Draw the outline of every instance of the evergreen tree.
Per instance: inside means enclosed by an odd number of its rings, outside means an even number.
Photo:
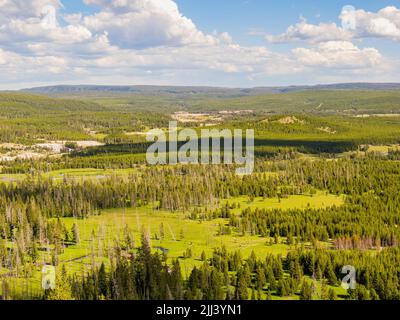
[[[72,229],[72,240],[75,244],[79,244],[80,242],[79,230],[77,225],[78,224],[74,223]]]
[[[46,293],[46,299],[49,300],[71,300],[73,299],[72,295],[72,291],[70,281],[64,264],[61,271],[61,272],[58,273],[56,279],[56,289],[52,290],[52,289],[47,290]]]
[[[308,282],[304,280],[301,287],[300,294],[300,300],[312,300],[312,287]]]

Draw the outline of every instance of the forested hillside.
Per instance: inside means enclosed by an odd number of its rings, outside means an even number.
[[[400,113],[400,90],[397,84],[387,85],[350,84],[348,85],[340,85],[307,87],[236,89],[184,87],[131,87],[79,86],[53,87],[32,89],[32,92],[71,99],[91,101],[121,110],[134,111],[152,111],[162,113],[166,112],[185,111],[193,112],[247,110],[264,113],[298,113],[302,112],[318,114],[335,114],[339,113],[350,115]]]
[[[14,118],[31,117],[41,115],[50,115],[78,112],[86,112],[93,111],[91,112],[105,111],[106,109],[101,105],[90,102],[86,102],[74,100],[48,98],[48,97],[38,95],[17,93],[0,93],[0,118]]]
[[[400,95],[398,90],[312,90],[233,97],[227,95],[217,97],[219,88],[212,94],[193,88],[150,94],[128,92],[129,87],[117,92],[105,88],[100,92],[76,92],[49,97],[22,93],[0,93],[0,298],[8,299],[144,300],[148,299],[263,300],[271,299],[298,300],[399,300],[400,199],[398,195],[400,176]],[[146,140],[146,131],[158,127],[168,134],[170,120],[177,121],[178,131],[188,127],[199,133],[205,129],[253,129],[255,133],[255,170],[250,176],[235,175],[236,165],[147,165],[146,152],[151,143]],[[341,287],[343,265],[355,267],[357,288],[347,290]],[[56,287],[43,289],[42,269],[50,266],[56,269]],[[178,141],[179,148],[186,141]]]

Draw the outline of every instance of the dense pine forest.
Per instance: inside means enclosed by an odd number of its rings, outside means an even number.
[[[311,300],[400,300],[400,196],[400,127],[398,90],[370,92],[346,92],[312,91],[242,97],[197,97],[190,99],[184,96],[129,94],[114,95],[78,94],[60,98],[20,93],[0,93],[0,295],[1,299],[96,300],[260,300],[290,299]],[[145,138],[146,131],[153,128],[167,128],[169,120],[177,120],[180,128],[192,128],[198,131],[205,127],[255,129],[255,171],[249,176],[235,175],[236,165],[147,165],[145,155],[149,143]],[[56,267],[56,286],[42,289],[42,268],[46,266]],[[356,288],[341,288],[344,266],[353,266],[356,271]],[[243,112],[228,113],[228,106]],[[298,103],[314,107],[297,109]],[[286,102],[282,111],[275,107]],[[146,108],[135,106],[149,102]]]

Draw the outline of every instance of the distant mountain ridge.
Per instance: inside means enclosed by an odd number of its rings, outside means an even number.
[[[116,93],[154,95],[166,94],[167,95],[204,95],[233,97],[238,96],[251,96],[272,93],[286,93],[303,91],[340,90],[400,90],[400,83],[341,83],[337,84],[332,84],[308,86],[287,86],[265,87],[243,88],[234,88],[191,86],[147,86],[143,85],[123,86],[91,85],[64,85],[37,87],[19,90],[23,92],[45,94],[71,94],[94,93]]]

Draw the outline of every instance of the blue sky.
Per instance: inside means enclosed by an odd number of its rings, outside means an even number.
[[[67,83],[116,84],[203,85],[242,87],[363,81],[390,82],[400,82],[400,47],[400,0],[355,0],[351,1],[233,0],[225,1],[199,0],[33,0],[28,3],[23,0],[5,0],[0,3],[0,72],[7,76],[0,78],[0,89],[11,89],[32,86]]]
[[[339,23],[338,15],[343,7],[347,5],[352,5],[357,8],[363,8],[369,11],[377,11],[385,7],[396,5],[400,8],[400,0],[395,1],[385,0],[327,0],[323,1],[319,0],[307,0],[301,1],[283,0],[177,0],[180,10],[185,16],[190,17],[199,28],[206,32],[212,32],[215,30],[228,31],[244,44],[253,44],[260,43],[256,37],[248,37],[247,31],[252,28],[257,28],[274,33],[284,32],[288,25],[296,23],[300,16],[304,16],[311,22],[316,23],[324,21],[334,22]],[[69,0],[64,2],[65,7],[61,12],[72,13],[76,12],[93,13],[97,12],[101,9],[93,5],[89,6],[84,4],[82,0]]]
[[[385,7],[397,4],[400,8],[400,1],[377,0],[351,0],[306,0],[302,1],[284,0],[231,0],[227,1],[203,0],[199,1],[193,0],[177,0],[182,13],[188,16],[203,30],[210,32],[216,29],[222,31],[227,30],[239,39],[245,43],[254,43],[255,39],[246,35],[249,28],[259,28],[272,33],[280,33],[285,31],[288,26],[297,22],[300,16],[304,16],[308,21],[313,23],[326,22],[333,22],[340,23],[338,16],[344,6],[348,5],[352,5],[356,8],[362,8],[366,10],[375,12]]]

